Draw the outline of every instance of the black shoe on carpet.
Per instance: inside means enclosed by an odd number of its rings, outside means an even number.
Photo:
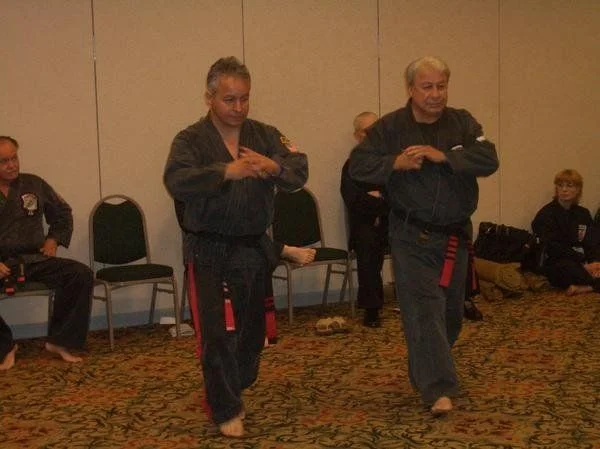
[[[465,300],[464,307],[464,317],[467,319],[474,321],[479,321],[483,320],[483,315],[481,312],[475,305],[471,300]]]
[[[379,316],[379,309],[375,308],[376,309],[365,309],[363,323],[364,326],[373,328],[377,328],[381,327],[381,320]]]

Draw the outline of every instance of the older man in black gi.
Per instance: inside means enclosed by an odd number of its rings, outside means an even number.
[[[56,291],[48,337],[44,348],[68,362],[79,362],[83,359],[71,351],[82,349],[87,339],[93,282],[93,274],[87,266],[77,261],[56,257],[58,245],[68,246],[73,232],[73,220],[70,206],[41,178],[32,174],[20,173],[18,153],[19,144],[14,138],[0,135],[0,280],[7,292],[15,288],[14,277],[24,273],[26,280],[42,282]],[[17,346],[13,340],[11,330],[0,316],[0,370],[8,370],[14,365]],[[44,231],[44,217],[49,227],[48,232]]]
[[[385,185],[389,204],[392,210],[390,221],[390,242],[394,266],[397,296],[402,315],[409,356],[409,374],[411,382],[434,415],[449,413],[453,406],[451,397],[457,393],[458,382],[451,350],[460,333],[462,323],[468,264],[468,244],[472,233],[471,216],[477,207],[478,197],[477,177],[492,175],[499,166],[495,147],[483,134],[482,127],[467,110],[447,107],[447,93],[450,71],[447,65],[438,58],[424,57],[414,61],[406,68],[405,79],[410,99],[405,107],[388,114],[368,129],[366,138],[354,149],[350,159],[350,175],[359,181]]]

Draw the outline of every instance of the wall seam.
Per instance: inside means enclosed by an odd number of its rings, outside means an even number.
[[[500,152],[502,140],[501,138],[502,132],[502,102],[501,98],[502,90],[502,82],[501,57],[502,45],[501,41],[502,23],[502,0],[497,0],[498,10],[497,41],[497,66],[498,82],[497,86],[498,110],[498,124],[497,149],[499,161],[501,162]],[[498,205],[497,214],[499,223],[502,223],[502,180],[503,166],[501,163],[498,170]]]
[[[244,29],[245,21],[244,0],[241,0],[241,29],[242,37],[241,35],[242,41],[242,60],[244,64],[246,63],[245,56],[245,27]]]
[[[94,88],[94,92],[96,127],[96,137],[98,169],[98,180],[99,198],[102,198],[103,194],[102,183],[102,173],[100,143],[100,130],[99,107],[98,90],[97,67],[97,59],[96,44],[95,27],[94,0],[90,0],[91,14],[92,40],[92,56],[93,68]]]
[[[378,111],[378,116],[381,117],[382,110],[381,109],[381,43],[380,20],[380,0],[377,0],[376,5],[376,15],[377,29],[376,33],[377,49],[377,89]]]

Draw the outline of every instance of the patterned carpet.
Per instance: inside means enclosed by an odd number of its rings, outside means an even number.
[[[21,341],[15,368],[0,374],[0,448],[121,448],[125,449],[242,448],[272,449],[363,448],[454,448],[491,449],[495,448],[600,449],[600,295],[591,294],[569,299],[553,291],[498,302],[478,302],[486,318],[481,322],[466,322],[455,352],[463,389],[452,415],[434,420],[407,383],[406,352],[394,303],[386,304],[382,329],[368,329],[354,322],[350,333],[316,337],[313,330],[319,308],[298,309],[294,326],[288,327],[283,311],[279,317],[280,343],[265,350],[259,382],[243,396],[248,410],[245,439],[231,440],[220,437],[204,416],[200,404],[201,381],[192,338],[171,339],[166,327],[132,328],[117,331],[116,350],[110,353],[105,332],[93,332],[89,341],[90,352],[83,364],[69,365],[46,355],[40,340]],[[328,310],[336,315],[347,311],[346,307]]]

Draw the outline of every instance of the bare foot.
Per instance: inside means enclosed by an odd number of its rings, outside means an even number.
[[[51,353],[55,354],[60,356],[64,361],[72,363],[78,363],[83,361],[83,358],[76,356],[72,355],[66,348],[47,342],[45,344],[45,349]]]
[[[580,294],[592,292],[593,291],[593,287],[591,286],[579,285],[570,285],[566,291],[566,295],[568,296],[572,296]]]
[[[431,408],[431,411],[434,416],[440,416],[448,414],[453,408],[452,402],[451,402],[450,398],[443,396],[436,401]]]
[[[8,370],[14,366],[15,362],[15,355],[18,349],[18,345],[15,344],[11,350],[4,358],[1,364],[0,365],[0,371]]]
[[[237,416],[219,425],[219,429],[221,433],[225,436],[230,437],[234,437],[238,438],[243,436],[244,432],[243,422],[239,416]]]
[[[281,254],[282,258],[284,258],[292,262],[301,265],[313,262],[316,254],[316,249],[310,248],[291,246],[284,245]]]

